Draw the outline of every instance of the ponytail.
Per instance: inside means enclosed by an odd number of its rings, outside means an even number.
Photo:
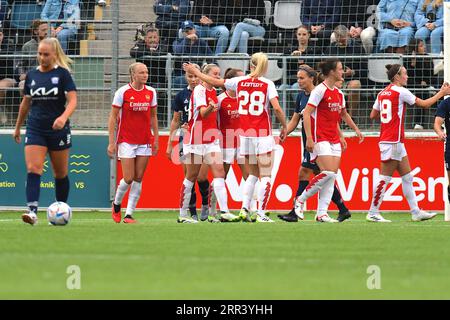
[[[268,59],[267,55],[261,52],[260,52],[253,54],[250,61],[250,65],[252,69],[251,74],[250,72],[250,77],[254,78],[258,78],[259,77],[264,76],[267,71],[268,63]]]
[[[73,60],[68,57],[64,52],[57,38],[46,38],[41,41],[41,44],[46,44],[51,46],[55,52],[56,57],[56,61],[55,61],[58,66],[68,70],[70,73],[71,71],[70,65],[73,64]]]

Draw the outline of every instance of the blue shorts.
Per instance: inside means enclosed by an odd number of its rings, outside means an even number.
[[[48,148],[48,150],[54,151],[58,151],[67,149],[72,146],[71,139],[71,135],[70,126],[66,125],[63,129],[59,130],[49,131],[48,133],[35,130],[27,128],[25,136],[25,145],[35,145],[44,146]]]

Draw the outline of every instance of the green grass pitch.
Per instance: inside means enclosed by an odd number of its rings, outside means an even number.
[[[0,217],[0,299],[220,299],[450,299],[450,223],[444,222],[442,214],[431,221],[412,223],[408,213],[385,214],[395,222],[388,224],[378,224],[365,222],[363,213],[354,213],[352,219],[341,224],[321,224],[314,222],[312,214],[306,214],[306,221],[290,224],[279,221],[273,224],[249,223],[210,224],[205,222],[194,225],[176,223],[176,212],[137,212],[138,225],[114,224],[109,213],[89,212],[75,212],[72,222],[64,227],[48,226],[43,212],[39,214],[39,224],[33,227],[22,223],[19,212],[1,212]],[[67,288],[67,281],[72,275],[66,271],[70,265],[79,265],[81,289],[72,291]],[[374,284],[371,266],[379,267],[380,289],[368,289],[367,282]]]

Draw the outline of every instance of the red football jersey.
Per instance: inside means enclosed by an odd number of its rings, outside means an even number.
[[[120,108],[120,114],[118,126],[117,143],[125,142],[131,144],[151,144],[153,141],[153,134],[151,130],[151,108],[157,108],[157,95],[155,89],[149,86],[144,86],[142,90],[137,90],[132,87],[130,83],[118,89],[115,94],[112,106],[116,108]]]
[[[208,107],[210,99],[216,104],[219,103],[215,89],[208,90],[207,88],[200,84],[195,87],[191,96],[189,110],[189,119],[188,124],[190,129],[188,143],[191,144],[206,144],[211,143],[220,138],[220,133],[217,126],[217,112],[215,111],[211,112],[206,118],[202,118],[200,111],[200,107]]]
[[[323,141],[327,141],[331,143],[339,143],[340,141],[337,125],[340,121],[341,117],[340,116],[341,110],[345,108],[345,100],[342,91],[335,87],[332,89],[328,88],[324,82],[321,82],[311,93],[307,105],[314,107],[315,109],[311,116],[311,127],[313,140],[315,143]]]
[[[271,120],[269,110],[270,101],[274,98],[278,98],[278,94],[274,84],[272,81],[263,77],[255,78],[248,76],[243,76],[225,80],[225,88],[228,90],[235,91],[238,98],[238,102],[241,128],[243,131],[242,135],[250,137],[262,137],[271,135]]]
[[[219,109],[218,116],[218,126],[221,131],[222,135],[222,148],[238,148],[238,140],[240,129],[240,117],[238,107],[238,101],[236,97],[233,98],[229,96],[227,92],[223,92],[218,98]]]
[[[413,105],[416,101],[416,96],[409,91],[408,89],[391,84],[379,93],[372,108],[380,112],[380,120],[381,124],[380,129],[380,143],[398,143],[404,141],[404,121],[406,113],[406,104]]]

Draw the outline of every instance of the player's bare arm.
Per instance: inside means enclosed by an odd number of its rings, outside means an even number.
[[[435,104],[442,98],[445,96],[450,95],[450,86],[446,81],[442,86],[437,94],[425,100],[423,100],[419,98],[416,99],[416,105],[419,107],[425,108],[429,108]]]
[[[284,113],[279,103],[278,98],[274,98],[270,100],[270,102],[274,110],[276,116],[281,125],[280,138],[281,143],[282,141],[283,143],[286,138],[287,134],[287,129],[286,118]]]
[[[288,135],[293,132],[298,125],[300,121],[301,117],[302,116],[298,113],[294,112],[294,113],[292,117],[288,123],[287,126],[287,135]]]
[[[195,67],[194,64],[188,63],[183,63],[183,69],[184,71],[195,75],[200,79],[205,82],[206,82],[215,87],[219,87],[224,88],[225,80],[223,79],[218,79],[205,74]]]
[[[157,107],[153,107],[155,108],[151,108],[151,126],[153,133],[154,139],[152,149],[152,153],[155,157],[157,155],[159,147],[159,132],[157,114]],[[169,143],[170,145],[170,140]]]
[[[53,128],[55,130],[61,130],[65,125],[67,121],[73,113],[75,111],[77,104],[77,96],[76,91],[71,91],[66,94],[67,103],[66,108],[63,114],[54,121]]]
[[[166,155],[170,160],[172,159],[171,156],[173,148],[172,143],[172,141],[175,141],[175,134],[176,130],[180,127],[180,113],[175,111],[170,125],[169,137],[167,146],[166,151]]]
[[[364,139],[364,137],[363,135],[356,124],[355,124],[353,120],[346,110],[345,107],[341,112],[341,117],[344,121],[350,128],[354,130],[359,139],[359,143],[362,143]]]
[[[19,110],[18,116],[16,122],[15,129],[13,135],[14,140],[18,143],[20,143],[21,142],[20,131],[22,125],[24,121],[28,114],[30,108],[31,102],[31,97],[27,96],[24,96],[20,105]]]
[[[434,126],[434,130],[438,136],[440,140],[441,140],[445,141],[446,137],[447,137],[445,132],[442,129],[443,124],[445,119],[437,116],[436,118],[435,116]]]
[[[109,141],[107,149],[108,156],[112,158],[115,155],[116,151],[115,135],[115,131],[120,109],[118,108],[113,107],[111,110],[110,117],[109,115],[108,125]]]

